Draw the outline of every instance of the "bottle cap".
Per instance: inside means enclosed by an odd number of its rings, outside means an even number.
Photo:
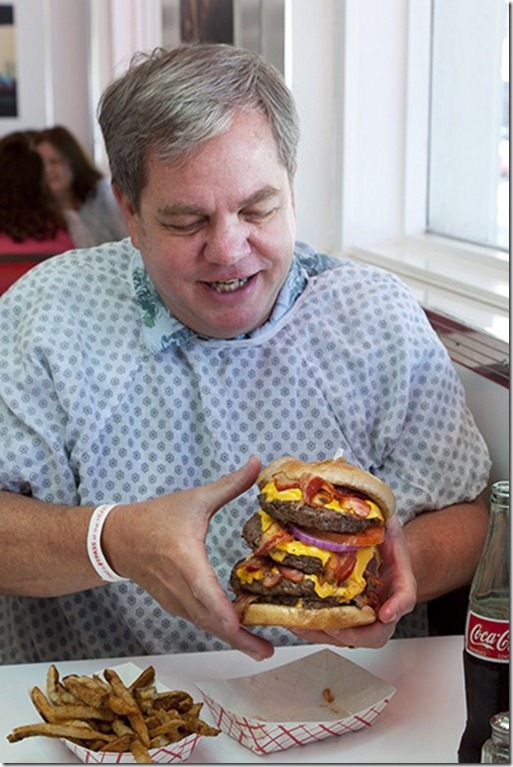
[[[509,739],[509,711],[505,712],[501,712],[496,714],[490,719],[490,723],[493,737],[498,739],[499,741],[508,743]]]

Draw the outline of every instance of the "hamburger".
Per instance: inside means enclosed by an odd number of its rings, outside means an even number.
[[[259,509],[243,526],[242,536],[253,552],[233,567],[230,577],[230,586],[236,596],[234,603],[243,626],[276,625],[292,628],[325,630],[350,627],[374,623],[380,600],[379,545],[383,542],[387,519],[395,512],[395,497],[390,487],[374,475],[339,458],[309,463],[285,455],[273,461],[257,477]]]

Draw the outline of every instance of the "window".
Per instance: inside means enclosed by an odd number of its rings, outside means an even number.
[[[509,54],[508,5],[504,0],[433,0],[430,135],[428,207],[427,231],[482,245],[506,250],[508,246],[509,216]]]
[[[296,193],[299,237],[326,252],[348,256],[384,267],[407,281],[422,305],[502,339],[509,339],[509,259],[503,235],[507,234],[507,206],[496,207],[499,188],[507,200],[509,178],[498,174],[499,141],[508,139],[507,131],[501,136],[507,75],[501,66],[507,56],[506,25],[509,5],[503,0],[336,0],[323,6],[332,10],[331,27],[327,29],[317,20],[303,18],[303,29],[293,28],[295,47],[293,83],[304,126]],[[487,100],[476,112],[483,124],[488,117],[488,143],[479,138],[482,127],[475,116],[457,109],[456,116],[434,117],[434,103],[452,104],[444,89],[452,84],[454,97],[475,96],[474,78],[486,77],[488,85],[480,90]],[[479,181],[453,183],[450,150],[443,154],[434,132],[436,119],[439,139],[452,134],[454,149],[465,142],[463,169],[484,154],[487,162],[477,161],[485,173]],[[435,188],[443,188],[443,181],[450,192],[439,204],[440,219],[445,223],[465,203],[460,219],[467,228],[459,231],[436,225]],[[438,5],[449,14],[459,13],[457,21],[442,29],[450,59],[444,66],[440,59],[440,41],[434,41],[432,31],[441,24]],[[485,6],[494,8],[496,27],[478,22],[478,33],[471,26]],[[308,0],[292,5],[296,14],[313,12]],[[471,64],[458,61],[460,50],[471,50]],[[469,229],[480,219],[485,236]],[[434,160],[437,152],[443,158],[436,177]],[[312,77],[312,61],[321,68],[321,76]],[[440,73],[440,94],[433,79]],[[490,192],[484,199],[484,178]],[[467,205],[473,203],[479,216]],[[301,54],[307,47],[309,58]]]

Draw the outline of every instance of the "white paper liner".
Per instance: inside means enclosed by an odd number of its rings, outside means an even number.
[[[194,733],[179,741],[165,746],[148,750],[153,762],[160,763],[184,762],[189,758],[201,735]],[[97,752],[78,745],[66,739],[60,739],[82,762],[91,763],[136,763],[131,752]],[[132,662],[128,662],[123,664],[109,667],[117,672],[124,683],[128,685],[137,678],[143,669]],[[156,686],[159,692],[170,689],[157,681]],[[102,677],[103,670],[95,672]]]
[[[324,649],[306,657],[256,675],[224,680],[210,679],[196,683],[213,716],[216,726],[245,747],[258,754],[266,754],[361,729],[372,725],[396,691],[394,687],[332,650]]]

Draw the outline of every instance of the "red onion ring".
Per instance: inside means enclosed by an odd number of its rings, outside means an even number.
[[[293,524],[289,524],[289,528],[294,535],[299,540],[307,544],[315,546],[322,549],[337,552],[344,552],[355,551],[362,547],[340,543],[320,539],[308,533],[303,529]]]

